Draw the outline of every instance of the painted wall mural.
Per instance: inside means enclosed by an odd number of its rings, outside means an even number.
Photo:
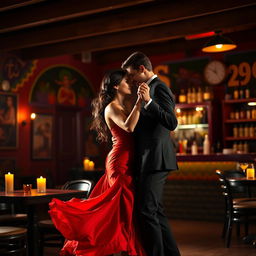
[[[1,89],[5,91],[10,91],[17,92],[19,88],[23,86],[24,82],[30,77],[35,69],[37,64],[37,60],[29,61],[24,61],[22,60],[18,57],[14,55],[0,55],[0,85],[7,84],[9,88],[0,88]]]
[[[89,107],[92,98],[94,94],[92,88],[87,80],[83,74],[78,70],[70,66],[64,65],[58,65],[49,67],[41,72],[35,81],[34,85],[32,87],[30,95],[30,103],[41,105],[57,104],[71,106]]]

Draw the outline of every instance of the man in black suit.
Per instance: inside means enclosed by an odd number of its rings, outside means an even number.
[[[135,129],[135,162],[136,174],[135,172],[137,209],[140,219],[141,234],[145,250],[148,256],[179,256],[180,254],[169,226],[168,220],[163,211],[162,200],[163,186],[170,170],[177,170],[176,156],[173,144],[170,137],[170,131],[173,131],[177,125],[177,121],[174,109],[175,106],[174,97],[171,91],[153,72],[151,63],[148,57],[140,52],[135,52],[127,58],[125,62],[122,64],[122,68],[126,69],[132,80],[139,84],[138,92],[145,103],[142,109],[139,121]]]

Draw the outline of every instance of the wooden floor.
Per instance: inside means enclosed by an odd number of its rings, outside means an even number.
[[[222,228],[222,223],[216,222],[202,222],[198,221],[178,220],[171,220],[170,222],[172,229],[177,241],[182,256],[256,256],[256,248],[254,248],[249,245],[244,244],[241,239],[242,238],[237,238],[235,234],[233,235],[231,243],[231,248],[225,248],[222,240],[220,236]],[[58,256],[58,250],[50,248],[46,248],[44,256]],[[256,227],[252,227],[251,230],[252,232],[256,233]]]

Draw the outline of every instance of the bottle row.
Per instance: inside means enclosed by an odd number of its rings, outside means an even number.
[[[205,109],[200,107],[198,107],[194,110],[184,110],[178,109],[176,110],[177,114],[176,114],[178,122],[179,125],[196,124],[206,124],[207,122],[207,113]]]
[[[195,87],[189,88],[188,88],[186,92],[185,89],[181,89],[181,91],[178,98],[179,103],[189,103],[187,104],[194,103],[200,103],[205,101],[209,101],[213,98],[213,94],[211,90],[210,90],[208,86],[207,86],[203,89],[200,87],[196,89]]]
[[[256,108],[242,108],[239,110],[231,111],[229,117],[232,120],[249,119],[255,119],[256,121]]]
[[[233,137],[238,138],[246,137],[250,137],[251,138],[256,137],[256,125],[252,125],[246,124],[244,125],[234,125],[233,128]]]
[[[249,153],[250,151],[250,150],[248,142],[244,142],[240,141],[241,142],[234,142],[233,145],[233,153]]]
[[[233,94],[233,99],[249,99],[250,97],[250,92],[249,88],[240,87],[236,87],[235,89],[234,87]]]

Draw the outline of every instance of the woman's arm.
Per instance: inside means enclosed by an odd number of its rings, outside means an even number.
[[[109,127],[111,128],[111,122],[113,122],[117,125],[124,130],[128,132],[133,132],[139,119],[141,107],[141,100],[138,96],[138,98],[133,108],[128,116],[127,115],[124,108],[120,105],[114,102],[111,103],[106,107],[105,112],[105,119]]]

